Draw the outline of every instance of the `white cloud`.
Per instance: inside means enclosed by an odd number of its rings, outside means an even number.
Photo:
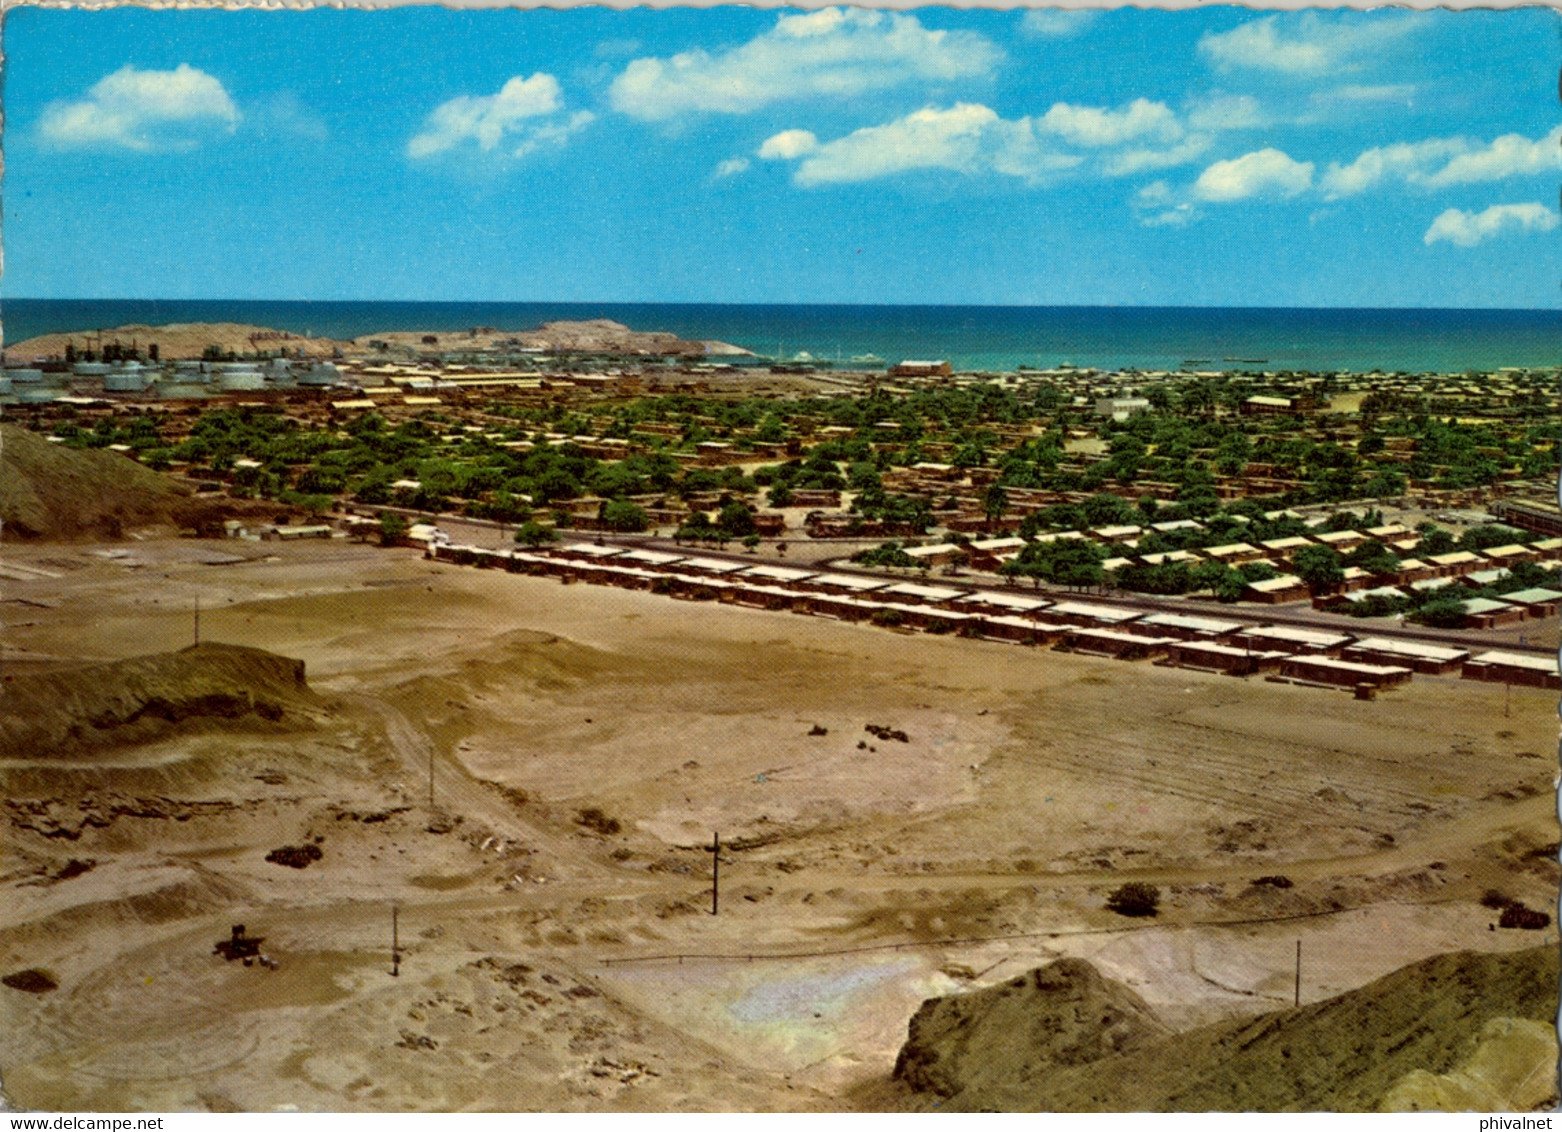
[[[1132,140],[1145,139],[1167,143],[1180,139],[1182,131],[1174,113],[1163,103],[1140,98],[1116,110],[1056,103],[1038,121],[1037,126],[1079,147],[1093,148],[1119,145]]]
[[[1132,203],[1140,224],[1147,227],[1184,227],[1201,218],[1192,202],[1180,199],[1180,195],[1163,179],[1144,186],[1135,194]]]
[[[1347,166],[1332,163],[1320,179],[1320,185],[1327,199],[1336,199],[1365,191],[1392,177],[1413,181],[1424,180],[1426,170],[1432,165],[1463,151],[1467,145],[1460,139],[1431,139],[1417,143],[1400,143],[1366,150]]]
[[[473,140],[482,152],[491,152],[504,143],[512,156],[523,156],[546,143],[561,143],[594,119],[592,113],[582,110],[566,117],[559,116],[563,108],[561,87],[553,76],[540,71],[528,78],[512,77],[497,94],[486,96],[459,96],[438,106],[426,119],[421,131],[409,140],[406,153],[413,159],[428,158]]]
[[[1454,208],[1447,209],[1434,220],[1424,236],[1424,243],[1429,246],[1440,241],[1446,241],[1461,247],[1472,247],[1486,240],[1510,231],[1551,231],[1559,226],[1558,214],[1538,202],[1494,205],[1477,214]]]
[[[1234,159],[1216,162],[1205,169],[1193,186],[1193,194],[1202,201],[1229,202],[1258,196],[1269,197],[1293,197],[1311,187],[1314,165],[1310,162],[1297,162],[1278,149],[1266,148]]]
[[[934,83],[987,74],[1001,55],[986,37],[966,31],[928,30],[912,15],[863,9],[828,8],[802,14],[782,14],[773,28],[742,45],[713,55],[699,48],[667,58],[636,58],[613,82],[607,95],[614,109],[641,119],[660,120],[691,112],[746,113],[775,102],[804,97],[848,98],[914,81]]]
[[[767,139],[760,147],[757,154],[762,160],[791,160],[807,155],[819,147],[818,139],[812,132],[800,129],[790,129],[781,132]]]
[[[106,145],[145,151],[189,148],[213,131],[232,132],[241,116],[219,79],[185,63],[170,71],[140,70],[129,64],[98,81],[81,100],[54,102],[45,108],[39,127],[44,138],[58,146],[72,147]]]
[[[1552,172],[1558,168],[1558,148],[1562,135],[1562,126],[1537,141],[1532,141],[1519,134],[1505,135],[1494,140],[1490,145],[1473,149],[1450,160],[1446,166],[1426,178],[1425,183],[1432,187],[1493,181],[1515,176]]]
[[[1312,12],[1295,19],[1270,16],[1244,23],[1225,33],[1207,33],[1199,39],[1198,50],[1220,69],[1255,69],[1294,75],[1316,75],[1343,69],[1352,59],[1369,54],[1416,29],[1421,22],[1415,15],[1368,20],[1352,19],[1349,23],[1323,20]]]
[[[1534,142],[1519,134],[1504,135],[1486,145],[1463,138],[1430,139],[1414,143],[1401,143],[1368,149],[1347,165],[1331,164],[1319,183],[1330,200],[1359,193],[1392,179],[1427,188],[1439,188],[1551,172],[1558,168],[1558,145],[1562,138],[1562,126]]]
[[[1083,32],[1097,17],[1098,12],[1090,9],[1055,9],[1032,9],[1025,12],[1020,21],[1021,30],[1029,35],[1045,38],[1070,38]]]
[[[747,157],[735,157],[723,161],[718,164],[714,174],[716,179],[723,179],[738,175],[748,170],[751,163]]]
[[[1188,136],[1179,143],[1165,149],[1136,148],[1103,157],[1101,164],[1102,169],[1108,176],[1129,176],[1143,172],[1170,168],[1193,162],[1203,155],[1212,143],[1213,139],[1206,135],[1194,134]]]
[[[970,175],[993,173],[1036,181],[1049,173],[1077,167],[1084,158],[1047,151],[1040,143],[1031,119],[1004,120],[987,106],[962,102],[948,109],[927,108],[883,125],[865,128],[820,146],[804,157],[793,178],[801,186],[864,181],[919,170],[942,169]]]

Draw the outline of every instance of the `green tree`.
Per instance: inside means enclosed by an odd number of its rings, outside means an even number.
[[[1334,587],[1344,581],[1344,572],[1340,557],[1332,548],[1322,545],[1312,545],[1299,549],[1293,559],[1293,569],[1296,575],[1316,592]]]
[[[608,500],[602,505],[599,516],[604,525],[613,531],[628,532],[638,532],[646,530],[649,525],[649,520],[645,511],[631,500]]]
[[[556,530],[543,525],[532,519],[522,523],[515,533],[514,540],[517,544],[535,548],[557,541],[560,537]]]
[[[408,525],[405,518],[395,512],[385,512],[380,515],[380,545],[386,547],[397,546],[408,530]]]

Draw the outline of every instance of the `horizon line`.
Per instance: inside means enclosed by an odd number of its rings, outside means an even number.
[[[521,306],[726,307],[737,308],[878,309],[1226,311],[1407,312],[1444,313],[1489,312],[1506,313],[1562,313],[1562,307],[1440,306],[1345,306],[1240,304],[1236,305],[1196,304],[906,302],[821,302],[725,300],[571,299],[434,299],[228,297],[90,297],[0,296],[0,312],[5,303],[286,303],[303,305],[370,304],[419,306],[454,305]]]

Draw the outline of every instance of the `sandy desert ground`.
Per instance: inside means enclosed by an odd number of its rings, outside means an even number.
[[[0,973],[45,968],[59,984],[47,994],[0,988],[0,1075],[13,1105],[72,1109],[835,1109],[890,1070],[914,1009],[927,996],[992,983],[1061,956],[1083,957],[1135,990],[1174,1028],[1288,1006],[1297,939],[1303,943],[1302,1001],[1324,999],[1436,952],[1530,947],[1556,934],[1498,930],[1479,896],[1490,887],[1548,909],[1556,894],[1556,693],[1421,676],[1369,703],[1335,692],[855,625],[430,563],[415,553],[330,542],[260,544],[147,539],[108,546],[8,547],[0,592],[5,680],[185,647],[199,596],[202,641],[259,647],[306,663],[311,692],[279,721],[188,721],[137,743],[11,751],[0,762]],[[1166,894],[1159,917],[1131,921],[1102,909],[1106,893],[1126,879],[1152,880]],[[235,922],[264,937],[277,971],[222,961],[211,950]],[[724,840],[720,915],[709,914],[711,832]],[[303,870],[267,862],[271,849],[314,844],[322,855]],[[391,906],[405,954],[391,976]]]

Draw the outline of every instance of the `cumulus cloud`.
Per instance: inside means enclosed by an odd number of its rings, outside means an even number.
[[[801,186],[860,182],[922,170],[947,170],[969,175],[996,174],[1036,181],[1048,174],[1079,166],[1084,158],[1050,151],[1041,142],[1030,118],[1005,120],[987,106],[961,102],[947,109],[929,107],[883,125],[863,128],[807,151],[793,178]]]
[[[406,153],[413,159],[428,158],[473,141],[483,153],[495,151],[502,143],[511,156],[521,157],[546,143],[560,144],[594,119],[590,111],[579,111],[565,117],[560,85],[552,75],[540,71],[528,78],[512,77],[497,94],[485,96],[459,96],[440,105],[426,119],[422,129],[409,140]]]
[[[1366,150],[1348,165],[1332,163],[1320,179],[1320,186],[1328,200],[1363,192],[1392,177],[1412,181],[1423,180],[1429,167],[1463,151],[1466,145],[1459,139],[1430,139],[1419,143],[1398,143]]]
[[[1195,134],[1189,135],[1177,144],[1163,149],[1139,148],[1126,149],[1102,158],[1100,169],[1109,176],[1131,176],[1139,173],[1170,168],[1190,163],[1200,158],[1212,143],[1213,139],[1206,135]]]
[[[1504,135],[1486,145],[1463,138],[1430,139],[1414,143],[1400,143],[1368,149],[1347,165],[1332,163],[1319,182],[1329,199],[1358,194],[1393,179],[1428,189],[1500,180],[1510,177],[1554,172],[1558,167],[1558,146],[1562,139],[1561,126],[1535,142],[1519,134]]]
[[[1181,137],[1182,131],[1174,113],[1163,103],[1140,98],[1116,110],[1056,103],[1038,121],[1039,127],[1078,147],[1091,148],[1113,146],[1140,139],[1171,143]]]
[[[1282,151],[1271,147],[1249,153],[1238,158],[1216,162],[1205,169],[1193,186],[1193,194],[1199,199],[1212,202],[1228,202],[1257,197],[1293,197],[1311,187],[1314,165],[1310,162],[1297,162]]]
[[[1025,12],[1020,21],[1021,30],[1028,35],[1044,38],[1070,38],[1083,32],[1097,18],[1098,12],[1087,9],[1032,9]]]
[[[1557,214],[1539,202],[1493,205],[1478,214],[1450,207],[1434,220],[1424,236],[1424,243],[1429,246],[1441,240],[1462,247],[1472,247],[1488,239],[1513,231],[1525,232],[1550,231],[1558,228],[1559,218]]]
[[[1562,127],[1558,127],[1536,142],[1517,134],[1503,135],[1486,146],[1474,148],[1453,158],[1443,168],[1426,177],[1426,183],[1433,187],[1493,181],[1515,176],[1552,172],[1558,168],[1558,148],[1562,135]]]
[[[1207,33],[1198,41],[1199,52],[1221,69],[1253,69],[1300,76],[1324,74],[1342,69],[1354,59],[1366,55],[1413,31],[1421,22],[1414,16],[1389,17],[1371,21],[1353,19],[1348,23],[1322,19],[1314,13],[1306,13],[1298,18],[1270,16],[1244,23],[1225,33]]]
[[[863,9],[828,8],[813,12],[781,15],[773,28],[739,47],[713,54],[698,48],[666,58],[634,59],[610,86],[607,98],[614,109],[643,120],[660,120],[691,112],[746,113],[776,102],[805,97],[848,98],[913,82],[944,82],[988,73],[1001,55],[987,38],[971,32],[926,29],[914,15]]]
[[[751,163],[747,157],[735,157],[723,161],[718,164],[714,174],[716,179],[724,179],[738,175],[748,170]]]
[[[215,132],[232,132],[241,116],[221,82],[210,74],[184,63],[172,70],[140,70],[129,64],[98,81],[81,100],[54,102],[45,108],[39,126],[43,138],[60,147],[110,146],[145,151],[189,148]]]
[[[789,129],[772,136],[762,143],[757,155],[764,160],[792,160],[806,155],[817,149],[819,145],[817,137],[810,131],[799,129]]]

